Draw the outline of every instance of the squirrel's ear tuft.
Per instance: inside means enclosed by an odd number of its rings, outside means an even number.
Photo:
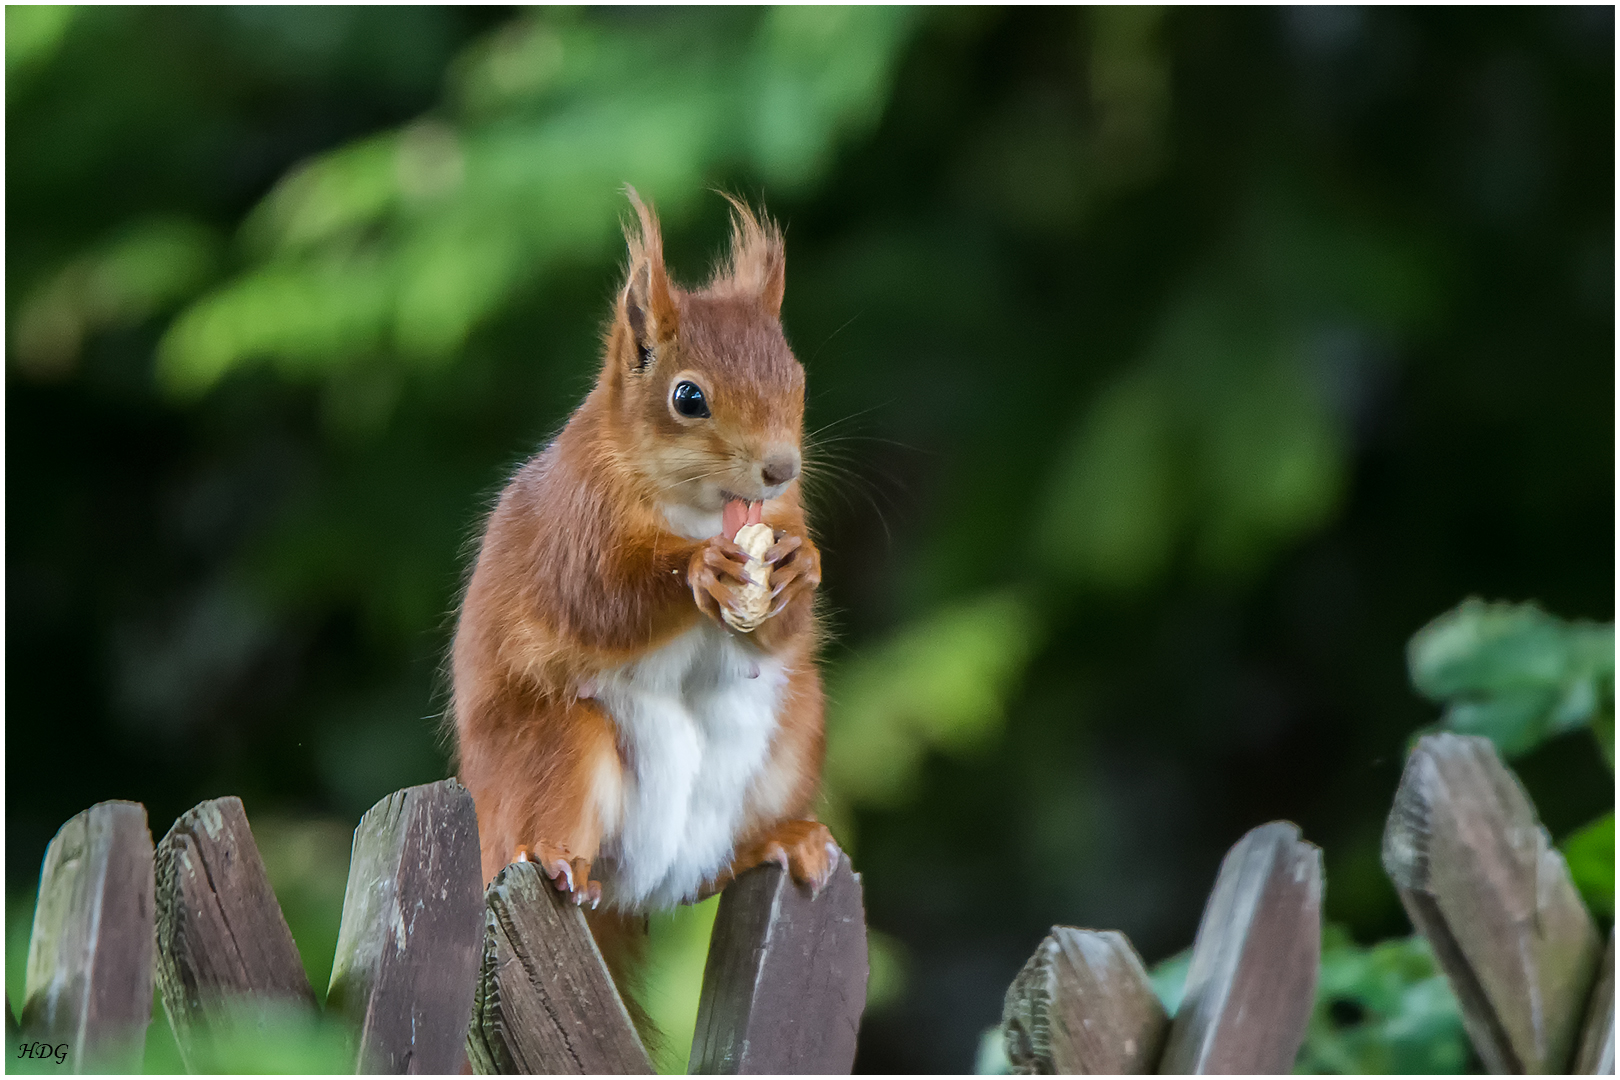
[[[720,192],[733,208],[731,247],[728,262],[720,268],[710,286],[713,290],[755,295],[772,315],[779,316],[785,289],[785,252],[782,234],[778,226],[767,216],[755,213],[744,201],[728,193]]]
[[[678,331],[678,315],[664,263],[659,222],[653,209],[642,202],[635,190],[627,185],[626,192],[637,214],[637,229],[625,229],[629,257],[629,274],[623,295],[624,313],[636,352],[631,362],[633,367],[643,367],[651,362],[653,349],[673,339]]]

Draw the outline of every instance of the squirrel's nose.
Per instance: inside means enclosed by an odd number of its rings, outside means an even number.
[[[796,477],[800,470],[800,454],[797,448],[785,447],[772,450],[761,463],[761,476],[766,485],[775,486],[787,483]]]

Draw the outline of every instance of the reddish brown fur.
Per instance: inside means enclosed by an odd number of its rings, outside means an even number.
[[[716,618],[740,562],[729,540],[690,540],[672,531],[659,506],[695,496],[716,470],[743,473],[775,447],[800,447],[804,377],[778,323],[785,274],[781,235],[734,200],[737,216],[730,261],[702,291],[687,292],[667,278],[656,217],[632,195],[641,228],[628,236],[631,267],[604,344],[604,362],[596,385],[556,440],[515,474],[492,513],[461,611],[453,653],[453,710],[462,779],[477,804],[485,879],[492,878],[523,845],[552,873],[559,859],[574,866],[576,890],[584,890],[624,767],[614,722],[596,702],[580,696],[595,674],[658,647],[704,618]],[[787,858],[800,879],[820,879],[828,870],[824,828],[807,820],[819,780],[823,748],[822,693],[814,658],[818,636],[812,609],[819,568],[795,481],[764,506],[764,520],[783,535],[768,557],[786,582],[782,609],[746,638],[753,647],[783,658],[791,669],[777,736],[758,790],[737,847],[737,859],[716,884],[764,858]],[[678,374],[699,382],[712,402],[713,423],[685,424],[669,408],[670,387]],[[642,367],[642,345],[653,351],[652,365]]]

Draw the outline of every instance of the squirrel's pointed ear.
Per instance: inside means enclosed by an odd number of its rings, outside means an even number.
[[[777,225],[763,214],[757,216],[743,200],[724,192],[720,192],[731,204],[734,212],[729,263],[717,275],[714,287],[728,287],[733,290],[756,295],[768,312],[779,317],[785,291],[785,254],[782,234]]]
[[[623,310],[636,352],[631,362],[633,367],[645,367],[651,362],[655,348],[674,339],[678,330],[678,315],[664,263],[659,222],[653,210],[642,202],[632,187],[627,192],[638,217],[639,232],[626,231],[630,265],[630,271],[623,295]]]

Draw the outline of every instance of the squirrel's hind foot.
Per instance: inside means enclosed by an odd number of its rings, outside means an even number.
[[[581,857],[574,857],[566,848],[541,842],[532,849],[527,845],[519,845],[511,861],[535,862],[553,882],[558,891],[567,893],[577,907],[587,905],[594,909],[599,905],[602,897],[600,882],[590,878],[591,860]]]
[[[778,823],[760,840],[741,851],[733,862],[728,878],[762,863],[773,863],[786,869],[796,882],[809,886],[814,897],[826,885],[836,867],[840,851],[829,829],[822,823],[809,820],[789,820]]]

